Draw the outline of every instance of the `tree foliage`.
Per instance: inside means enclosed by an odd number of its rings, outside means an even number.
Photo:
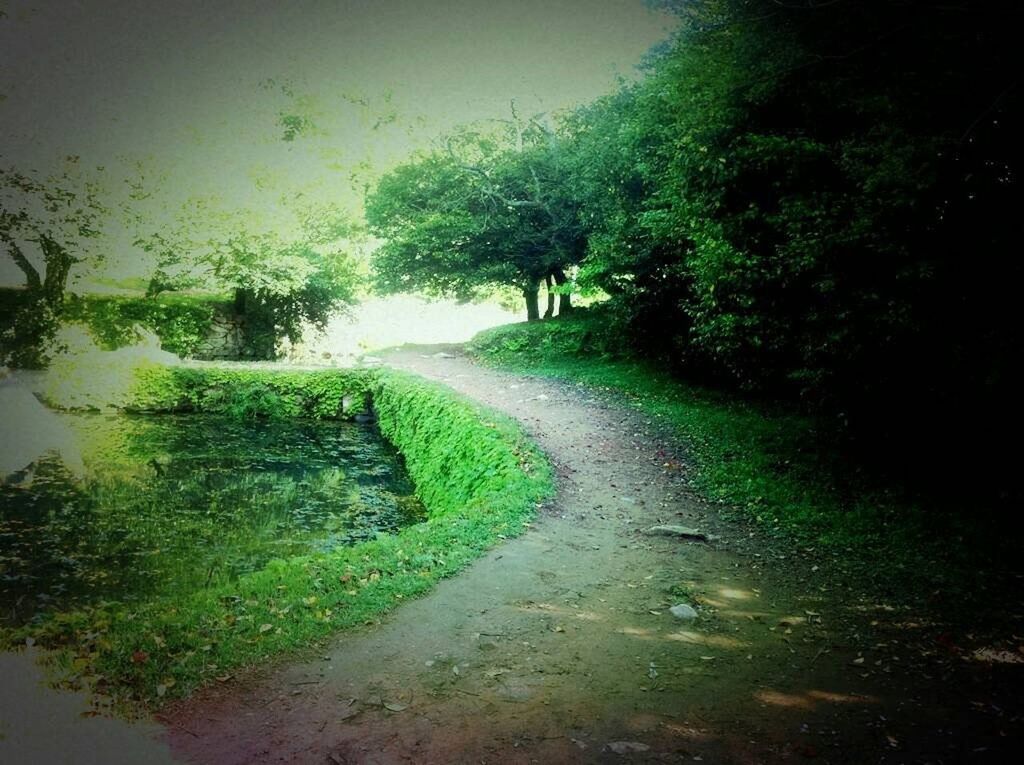
[[[650,54],[645,78],[568,115],[534,147],[550,164],[522,163],[509,151],[490,154],[482,173],[463,160],[440,153],[395,171],[369,199],[377,234],[386,239],[379,262],[391,287],[453,287],[443,280],[533,279],[526,242],[540,238],[534,209],[501,205],[501,198],[527,199],[533,167],[552,168],[541,180],[546,207],[564,209],[579,287],[607,292],[615,314],[636,343],[692,374],[803,401],[853,429],[893,438],[893,444],[936,444],[947,430],[977,439],[993,421],[1020,424],[1012,365],[1022,349],[1015,295],[1021,276],[1019,203],[1020,53],[1006,6],[990,0],[961,5],[919,0],[899,3],[785,0],[656,0],[655,5],[678,13],[682,25],[676,37]]]
[[[85,173],[79,167],[77,157],[67,157],[62,171],[42,179],[12,167],[0,167],[0,247],[24,275],[26,295],[13,320],[9,322],[2,345],[11,355],[6,361],[21,366],[39,366],[46,361],[46,347],[58,328],[64,294],[72,268],[88,258],[95,262],[102,258],[102,252],[90,248],[90,241],[98,237],[107,211],[102,201],[98,173]]]
[[[1014,295],[1020,276],[1019,162],[1015,136],[1020,132],[1019,55],[1004,8],[989,1],[954,7],[936,2],[709,2],[673,4],[684,20],[677,42],[653,61],[648,78],[576,115],[587,214],[596,221],[582,275],[622,297],[617,303],[640,338],[685,367],[760,390],[799,396],[859,429],[919,447],[952,432],[978,439],[996,418],[1013,423],[1019,410],[1009,366],[1022,347]]]
[[[566,188],[562,144],[553,131],[538,118],[522,121],[513,111],[513,119],[488,126],[468,128],[445,138],[444,147],[423,155],[385,175],[366,200],[366,213],[371,232],[385,241],[373,257],[379,287],[386,292],[419,290],[466,299],[495,286],[518,287],[526,298],[530,318],[538,318],[537,294],[539,282],[546,279],[564,285],[568,280],[567,271],[584,257],[586,244],[585,228],[579,216],[579,205]],[[562,312],[572,307],[567,292],[561,299]]]
[[[294,342],[299,340],[306,323],[322,328],[335,308],[354,302],[360,278],[358,265],[348,250],[358,231],[347,216],[334,206],[300,206],[293,208],[289,236],[266,226],[247,211],[222,208],[214,199],[190,199],[177,215],[174,224],[140,236],[136,243],[157,257],[157,267],[150,285],[150,293],[200,287],[232,293],[236,312],[246,321],[247,344],[262,357],[273,357],[276,340],[283,336]]]

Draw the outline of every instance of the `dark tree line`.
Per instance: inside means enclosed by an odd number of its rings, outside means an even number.
[[[387,241],[377,255],[383,285],[392,289],[428,287],[461,295],[487,283],[517,284],[527,296],[556,266],[573,275],[575,288],[600,288],[611,296],[610,311],[638,345],[685,371],[759,392],[798,398],[853,432],[868,432],[902,450],[961,436],[960,459],[992,451],[977,448],[979,441],[1020,424],[1015,366],[1022,349],[1017,295],[1021,274],[1022,217],[1020,213],[1021,55],[1008,5],[994,2],[798,0],[668,0],[683,22],[677,37],[649,56],[646,78],[557,121],[552,128],[528,120],[524,132],[462,140],[477,155],[470,160],[439,149],[398,169],[383,180],[367,202],[371,227]]]

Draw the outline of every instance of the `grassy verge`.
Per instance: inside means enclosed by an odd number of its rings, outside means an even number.
[[[328,553],[275,561],[228,584],[131,607],[113,603],[71,613],[53,615],[47,622],[6,635],[9,644],[28,639],[53,650],[53,661],[65,683],[88,685],[121,701],[158,706],[163,700],[188,694],[193,688],[227,677],[234,669],[310,645],[342,628],[373,621],[406,599],[426,592],[437,580],[454,574],[500,540],[520,533],[540,502],[553,493],[552,471],[544,457],[511,421],[421,378],[388,371],[361,372],[360,382],[372,393],[382,432],[401,449],[430,518],[393,535]],[[178,408],[183,400],[197,406],[206,399],[184,393],[230,387],[217,370],[163,370],[146,364],[141,371],[142,409]],[[276,390],[285,378],[316,380],[315,373],[261,372],[232,372],[235,383],[251,382],[254,374]]]
[[[900,487],[883,485],[869,478],[822,435],[814,420],[784,406],[767,404],[680,381],[658,366],[616,355],[616,345],[593,317],[582,316],[572,319],[499,327],[476,336],[468,349],[484,363],[506,369],[578,382],[619,398],[681,435],[694,468],[694,485],[705,497],[722,503],[724,512],[738,513],[801,548],[843,559],[843,565],[918,591],[937,587],[970,586],[971,577],[993,564],[1007,545],[963,508],[944,508],[910,497]]]

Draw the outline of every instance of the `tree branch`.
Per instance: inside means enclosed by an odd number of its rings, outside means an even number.
[[[17,244],[12,239],[7,239],[6,244],[10,255],[12,259],[19,268],[25,275],[28,289],[32,290],[40,290],[42,287],[42,279],[39,272],[28,259]]]

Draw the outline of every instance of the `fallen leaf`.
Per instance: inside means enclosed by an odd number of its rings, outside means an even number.
[[[408,708],[406,704],[404,704],[397,702],[384,702],[383,706],[386,709],[393,712],[399,712],[403,711]]]
[[[273,624],[265,623],[260,625],[259,629],[259,633],[264,633],[269,631],[273,629]]]

